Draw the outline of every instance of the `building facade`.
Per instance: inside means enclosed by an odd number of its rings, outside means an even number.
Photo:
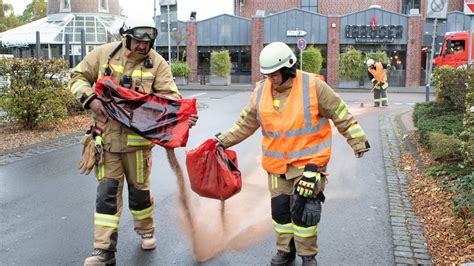
[[[198,51],[197,55],[188,52],[186,56],[193,73],[191,79],[196,81],[199,75],[205,74],[206,64],[203,60],[209,51],[226,49],[239,51],[238,56],[233,57],[233,65],[239,69],[238,76],[249,72],[248,66],[250,65],[250,81],[254,82],[262,78],[259,72],[258,55],[265,45],[274,41],[282,41],[294,48],[295,52],[299,52],[296,46],[298,38],[304,38],[309,45],[320,49],[325,59],[322,72],[329,84],[336,87],[355,86],[339,79],[338,74],[339,55],[347,48],[351,46],[363,52],[385,51],[392,62],[393,69],[390,74],[389,83],[394,86],[417,86],[424,85],[426,67],[432,40],[433,19],[425,16],[434,1],[426,0],[355,0],[351,1],[341,0],[234,0],[235,17],[225,20],[213,18],[205,23],[190,20],[186,22],[187,36],[186,51]],[[452,0],[447,2],[448,19],[438,19],[437,43],[441,42],[445,32],[450,26],[449,20],[456,19],[457,30],[466,30],[466,16],[462,14],[463,0]],[[250,29],[250,38],[241,38],[240,44],[220,42],[219,37],[224,33],[234,36],[241,36],[241,29]],[[235,28],[233,22],[237,23],[239,18],[239,29]],[[239,80],[246,80],[241,75]],[[361,86],[370,87],[369,83]],[[209,28],[206,24],[214,26]],[[202,37],[209,34],[213,36]]]

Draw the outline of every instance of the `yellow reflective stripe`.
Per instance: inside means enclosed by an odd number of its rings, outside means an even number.
[[[132,73],[132,77],[139,77],[150,78],[154,78],[154,75],[150,72],[144,72],[140,70],[134,70]]]
[[[272,186],[272,190],[273,190],[278,188],[278,175],[270,174]]]
[[[303,227],[293,224],[293,232],[295,236],[304,237],[304,238],[309,237],[317,236],[318,230],[318,229],[317,225],[308,227]]]
[[[116,65],[110,64],[110,66],[113,70],[114,71],[118,71],[116,72],[123,73],[124,71],[124,66],[118,65]]]
[[[71,92],[74,94],[76,94],[79,90],[81,88],[85,86],[90,87],[90,84],[88,82],[81,80],[77,80],[72,84],[71,88]]]
[[[248,116],[248,111],[245,109],[243,109],[240,114],[240,117],[244,119]]]
[[[128,135],[127,138],[127,145],[130,146],[146,146],[152,144],[152,142],[140,136],[136,135]]]
[[[82,72],[82,70],[80,66],[82,65],[80,64],[79,63],[76,67],[71,70],[71,74],[75,73],[76,72]]]
[[[308,177],[316,177],[318,173],[317,172],[305,171],[303,174],[303,176]]]
[[[231,132],[233,132],[241,128],[240,127],[240,126],[236,125],[238,124],[234,124],[231,129],[228,130]]]
[[[143,183],[144,181],[144,169],[143,154],[143,150],[139,150],[137,151],[136,152],[136,179],[137,183]]]
[[[276,232],[281,233],[288,233],[292,234],[293,232],[293,227],[292,223],[284,224],[279,224],[274,220],[272,220],[273,226]]]
[[[362,129],[357,123],[349,128],[349,133],[352,138],[360,137],[365,136],[365,132]]]
[[[101,181],[100,180],[105,177],[105,165],[103,164],[99,165],[96,166],[96,170],[97,180]]]
[[[275,100],[274,99],[273,104],[275,108],[279,108],[280,106],[280,100]]]
[[[151,206],[145,209],[137,211],[138,210],[130,210],[133,217],[137,220],[142,220],[151,217],[153,213],[154,205],[152,204]]]
[[[380,102],[382,100],[380,99],[374,99],[374,102]]]
[[[346,115],[348,111],[348,107],[347,106],[344,102],[344,101],[341,100],[341,101],[335,112],[336,112],[337,116],[338,114],[339,119],[341,119]]]
[[[372,83],[377,80],[374,78],[371,80]]]
[[[114,228],[118,228],[119,226],[120,217],[119,216],[103,214],[99,213],[96,212],[94,215],[94,224],[96,225],[100,225]]]

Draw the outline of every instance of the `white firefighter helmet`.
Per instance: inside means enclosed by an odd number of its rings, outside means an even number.
[[[371,67],[370,66],[376,63],[375,62],[373,59],[368,59],[366,62],[367,67]]]
[[[296,57],[291,49],[287,44],[280,42],[273,42],[268,45],[264,47],[260,54],[259,62],[260,64],[260,72],[263,74],[269,74],[274,72],[284,67],[291,68],[296,62]]]
[[[158,30],[156,29],[154,20],[150,17],[144,16],[133,16],[135,17],[130,17],[126,19],[123,25],[120,30],[120,34],[123,36],[129,36],[137,40],[144,41],[154,41],[158,34]]]

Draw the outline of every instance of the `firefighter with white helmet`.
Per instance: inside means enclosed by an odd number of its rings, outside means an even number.
[[[154,201],[150,191],[150,184],[152,161],[152,149],[154,144],[132,131],[109,119],[101,101],[96,95],[92,85],[99,79],[103,77],[110,77],[117,83],[126,88],[144,93],[157,93],[178,99],[182,97],[174,82],[169,66],[163,57],[151,48],[158,35],[153,19],[145,16],[139,16],[127,19],[120,30],[122,38],[121,42],[108,43],[94,49],[72,70],[70,88],[72,92],[84,108],[91,111],[93,120],[91,128],[91,134],[85,136],[81,142],[86,146],[84,150],[88,151],[92,135],[96,144],[101,140],[103,153],[101,161],[97,162],[94,153],[83,152],[80,167],[81,173],[88,173],[94,168],[98,183],[94,219],[94,240],[92,256],[85,259],[84,265],[104,265],[115,264],[115,255],[117,243],[119,222],[122,210],[122,192],[124,185],[128,187],[128,206],[133,217],[134,230],[141,238],[141,247],[145,250],[155,249],[156,244],[155,233],[155,225],[153,215]],[[190,118],[189,125],[191,127],[197,122],[197,115]]]
[[[379,107],[380,105],[384,106],[388,106],[388,102],[387,91],[388,86],[386,70],[390,68],[390,64],[383,64],[380,62],[375,62],[373,59],[369,58],[366,63],[368,70],[368,75],[369,79],[373,85],[374,101],[374,107]]]
[[[277,253],[271,258],[271,265],[285,265],[293,261],[297,254],[302,257],[303,265],[316,265],[318,223],[321,215],[321,204],[325,199],[323,192],[327,175],[325,171],[331,155],[331,142],[332,136],[330,118],[338,130],[346,139],[354,151],[356,157],[361,157],[370,148],[365,133],[351,114],[343,100],[323,81],[319,79],[312,73],[296,70],[296,57],[289,46],[281,42],[273,42],[264,47],[259,58],[260,70],[266,79],[257,82],[252,98],[241,113],[240,117],[230,130],[216,135],[217,141],[226,148],[236,145],[253,134],[260,126],[263,137],[262,144],[262,165],[268,174],[268,184],[271,195],[271,209],[274,229],[277,235],[276,242]]]

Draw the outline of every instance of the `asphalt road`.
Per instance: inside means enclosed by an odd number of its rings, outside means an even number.
[[[127,207],[124,208],[120,224],[117,259],[119,265],[268,265],[271,257],[275,253],[273,232],[270,214],[270,195],[267,188],[266,176],[260,165],[260,132],[233,148],[237,151],[244,181],[242,192],[225,202],[225,226],[221,223],[220,202],[198,197],[193,191],[188,191],[197,229],[196,248],[197,257],[193,256],[192,247],[189,235],[189,221],[185,220],[181,207],[178,203],[178,192],[176,178],[169,167],[164,150],[156,146],[153,156],[152,189],[155,199],[155,209],[157,248],[150,252],[141,251],[140,240],[133,230],[133,222]],[[78,144],[36,155],[0,167],[0,260],[2,265],[81,265],[92,249],[96,182],[93,176],[80,175],[76,168],[82,147]],[[371,95],[367,92],[354,93],[340,93],[361,124],[371,142],[372,150],[360,159],[356,159],[344,139],[336,133],[333,142],[333,154],[329,167],[329,183],[326,188],[326,200],[319,229],[319,242],[320,251],[317,257],[319,265],[395,265],[388,210],[388,200],[379,123],[379,116],[384,114],[405,112],[413,107],[414,103],[424,101],[424,94],[391,94],[389,108],[371,108]],[[198,125],[191,130],[187,149],[197,147],[201,142],[219,132],[230,128],[250,98],[251,92],[213,91],[183,91],[184,97],[197,97],[200,108]],[[176,153],[181,164],[185,168],[185,149],[177,149]],[[124,206],[128,206],[127,197],[124,197]],[[362,108],[360,102],[366,102]]]

